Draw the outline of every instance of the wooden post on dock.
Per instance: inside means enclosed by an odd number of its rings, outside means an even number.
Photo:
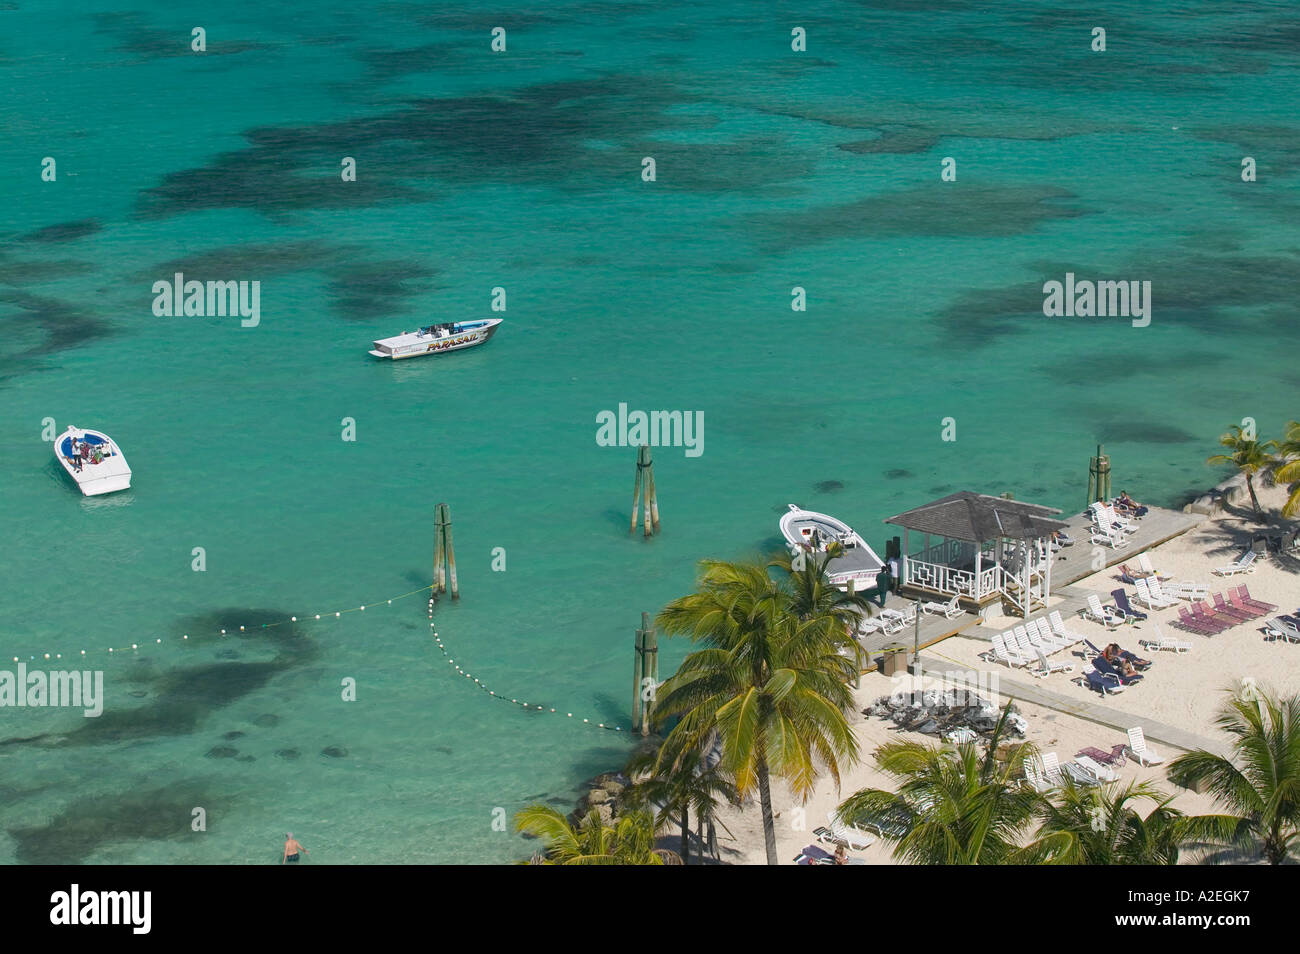
[[[653,691],[658,682],[657,653],[657,637],[650,623],[649,613],[643,612],[641,628],[636,631],[634,677],[633,730],[639,729],[643,737],[649,734],[654,704]]]
[[[436,504],[435,529],[436,536],[433,591],[447,593],[449,576],[450,588],[453,599],[458,599],[459,595],[454,553],[451,522],[448,505],[444,503]]]
[[[637,471],[634,486],[634,494],[629,534],[634,533],[637,527],[642,496],[644,492],[644,535],[648,537],[659,531],[660,525],[651,452],[648,445],[641,445],[638,451]]]
[[[1108,456],[1104,454],[1104,446],[1099,444],[1097,448],[1097,455],[1090,459],[1088,494],[1088,506],[1097,501],[1104,502],[1111,497],[1110,466]]]

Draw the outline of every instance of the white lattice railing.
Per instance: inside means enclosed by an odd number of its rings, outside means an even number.
[[[978,590],[973,590],[975,575],[973,571],[958,569],[913,558],[907,560],[907,583],[950,595],[957,594],[979,600],[996,593],[1005,593],[1005,585],[1011,576],[1004,576],[1002,569],[997,564],[980,570]]]
[[[981,571],[978,599],[1001,590],[1001,568],[996,564]]]
[[[907,562],[907,578],[905,582],[947,594],[960,594],[973,597],[974,574],[972,571],[960,570],[945,566],[909,558]]]

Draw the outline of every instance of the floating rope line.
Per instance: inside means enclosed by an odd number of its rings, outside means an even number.
[[[369,607],[387,605],[430,590],[431,584],[394,597],[344,609],[320,613],[296,615],[277,621],[220,629],[218,636],[225,637],[233,633],[244,633],[271,629],[290,624],[328,618],[338,618],[346,614],[365,611]],[[141,643],[132,643],[128,646],[93,650],[66,654],[71,659],[78,659],[100,653],[112,655],[139,651]],[[28,660],[63,660],[65,653],[47,653],[41,654],[29,654]],[[173,638],[173,642],[190,643],[190,634],[183,634],[178,641]],[[145,646],[162,644],[164,640],[160,637]],[[12,656],[13,662],[20,662],[21,656]]]
[[[519,699],[500,694],[488,688],[482,681],[463,669],[449,653],[447,648],[441,640],[432,621],[434,605],[432,598],[429,603],[430,626],[435,644],[446,658],[448,663],[460,675],[493,698],[507,702],[528,710],[564,715],[571,719],[576,718],[572,712],[563,713],[558,709],[528,703]],[[619,732],[623,731],[621,726],[614,726],[582,718],[582,723],[604,730]]]

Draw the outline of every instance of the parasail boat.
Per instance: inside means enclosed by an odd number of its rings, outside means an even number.
[[[431,325],[410,333],[404,332],[397,336],[374,341],[374,349],[368,353],[375,357],[395,360],[464,349],[485,343],[492,337],[502,320],[493,318],[464,322],[450,322]]]
[[[131,471],[121,451],[112,439],[102,432],[70,426],[54,442],[55,457],[80,488],[84,496],[95,496],[130,488]]]
[[[780,530],[789,545],[793,555],[825,554],[829,545],[839,543],[841,552],[827,563],[826,572],[829,582],[838,588],[847,590],[851,580],[857,593],[874,587],[883,562],[856,531],[841,521],[825,514],[804,510],[790,503],[788,512],[781,517]]]

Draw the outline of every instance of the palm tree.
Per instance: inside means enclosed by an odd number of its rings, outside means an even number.
[[[1253,480],[1256,473],[1275,464],[1275,459],[1272,453],[1278,446],[1276,441],[1260,442],[1254,439],[1247,439],[1241,426],[1233,425],[1228,432],[1220,436],[1219,443],[1229,449],[1230,453],[1213,455],[1207,459],[1207,464],[1230,464],[1246,475],[1247,485],[1257,521],[1263,522],[1264,517],[1257,496]]]
[[[1037,864],[1108,865],[1177,865],[1182,847],[1225,835],[1236,822],[1225,816],[1187,816],[1170,805],[1173,798],[1147,783],[1132,782],[1121,788],[1118,783],[1087,789],[1070,784],[1040,802],[1041,824],[1034,839],[1016,858],[1020,863]],[[1149,800],[1155,805],[1144,818],[1131,804],[1140,800]]]
[[[712,745],[702,752],[697,749],[680,750],[681,738],[671,737],[656,750],[645,750],[632,758],[625,770],[636,782],[622,793],[621,804],[636,808],[657,807],[656,828],[661,828],[670,820],[677,821],[681,836],[681,849],[679,853],[685,864],[689,864],[691,856],[689,838],[692,812],[701,829],[718,823],[717,813],[722,804],[737,802],[736,788],[715,760],[708,758]]]
[[[1027,760],[1037,753],[1032,743],[1014,745],[1003,765],[995,757],[1010,707],[1008,703],[983,756],[974,742],[953,747],[912,742],[890,742],[876,750],[875,759],[880,769],[901,782],[897,792],[873,788],[859,791],[840,804],[839,814],[848,824],[868,824],[883,815],[899,819],[899,831],[882,830],[882,837],[894,844],[893,857],[909,864],[1011,864],[1038,810],[1040,796],[1022,787],[1017,780]]]
[[[723,770],[730,775],[741,798],[757,788],[760,799],[768,864],[778,864],[769,777],[774,773],[787,780],[796,797],[810,795],[819,763],[839,783],[840,767],[857,763],[856,740],[844,714],[854,701],[845,679],[848,668],[835,646],[846,639],[840,618],[814,610],[806,619],[799,616],[791,575],[774,579],[765,565],[702,560],[698,591],[668,603],[656,621],[668,635],[684,635],[707,646],[688,655],[676,673],[659,688],[655,718],[682,717],[671,734],[680,751],[705,749],[705,741],[717,732],[721,745]]]
[[[1289,855],[1292,844],[1300,834],[1300,696],[1293,695],[1282,698],[1250,687],[1233,693],[1215,723],[1232,737],[1232,758],[1201,750],[1182,755],[1171,763],[1167,777],[1184,787],[1204,782],[1217,802],[1227,808],[1233,824],[1230,836],[1236,844],[1249,843],[1258,848],[1270,864],[1281,864]]]
[[[1286,424],[1283,440],[1277,445],[1278,453],[1275,459],[1276,465],[1273,476],[1276,482],[1290,485],[1288,499],[1282,511],[1284,517],[1293,517],[1300,513],[1300,422],[1291,421]]]
[[[870,599],[860,594],[851,594],[830,584],[826,571],[829,562],[841,554],[843,547],[838,543],[831,543],[823,554],[799,560],[797,568],[793,556],[784,552],[771,558],[767,565],[788,574],[791,587],[791,612],[803,621],[816,620],[827,627],[826,638],[835,658],[826,661],[845,671],[845,681],[857,682],[869,654],[853,637],[861,619],[873,615],[873,605]],[[846,656],[839,652],[840,647],[843,643],[852,653]]]
[[[654,849],[654,818],[647,812],[628,812],[616,819],[613,825],[604,824],[597,810],[593,808],[577,827],[554,808],[543,804],[535,804],[522,809],[515,817],[515,830],[542,838],[547,843],[543,864],[574,865],[660,865],[672,862],[667,853]]]

